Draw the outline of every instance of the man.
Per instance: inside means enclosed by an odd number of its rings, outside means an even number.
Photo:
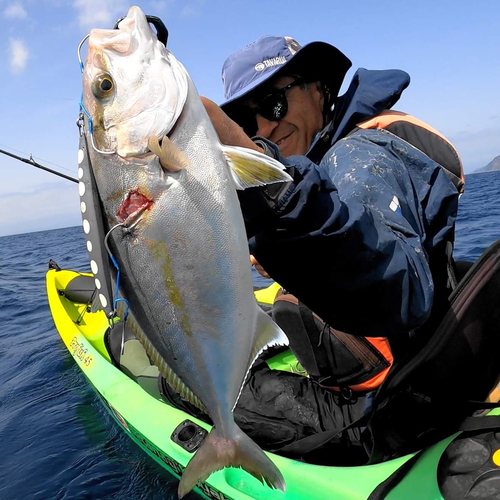
[[[410,341],[410,334],[432,319],[436,321],[442,316],[448,294],[447,249],[453,241],[458,195],[463,186],[460,161],[454,148],[436,131],[406,115],[396,114],[389,126],[362,126],[395,104],[409,83],[409,75],[399,70],[376,71],[358,70],[343,97],[336,97],[351,62],[339,50],[328,44],[315,42],[302,48],[290,37],[263,37],[228,58],[224,64],[223,77],[226,100],[220,107],[254,139],[254,145],[238,134],[237,126],[208,103],[208,110],[223,142],[262,148],[290,167],[295,181],[290,185],[251,189],[239,194],[249,234],[251,252],[262,268],[330,325],[350,334],[372,337],[387,337],[404,349]]]
[[[351,61],[333,46],[318,41],[302,47],[290,37],[263,37],[227,58],[222,73],[226,100],[220,108],[205,99],[206,108],[223,143],[260,149],[284,163],[294,182],[250,189],[239,193],[253,261],[262,274],[268,274],[288,291],[276,300],[273,316],[290,338],[291,347],[309,374],[321,387],[311,383],[301,391],[314,391],[314,400],[331,395],[320,387],[334,388],[335,400],[328,400],[327,410],[314,407],[319,419],[341,406],[344,418],[336,414],[333,426],[348,425],[356,415],[346,418],[345,405],[351,410],[358,393],[363,395],[381,384],[394,358],[419,348],[444,314],[453,276],[450,261],[459,192],[463,189],[462,167],[456,151],[448,141],[431,127],[402,113],[389,112],[409,83],[409,76],[401,70],[371,71],[358,69],[345,95],[337,96]],[[236,416],[256,397],[260,402],[273,396],[262,397],[261,387],[268,389],[277,375],[267,371],[249,398],[244,389]],[[252,411],[266,413],[265,403]]]

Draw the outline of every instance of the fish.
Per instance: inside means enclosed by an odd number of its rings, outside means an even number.
[[[228,467],[240,467],[271,487],[285,491],[284,477],[271,459],[234,423],[233,412],[254,360],[269,346],[289,343],[286,335],[258,305],[254,297],[247,237],[236,190],[291,180],[282,164],[260,152],[221,144],[194,84],[185,68],[157,37],[140,8],[133,6],[116,29],[94,29],[90,32],[83,76],[82,106],[85,112],[87,150],[104,223],[97,238],[91,223],[83,221],[91,256],[97,240],[101,246],[106,242],[119,271],[120,311],[170,385],[183,397],[207,413],[213,422],[213,428],[189,462],[180,480],[178,491],[180,499],[215,471]],[[97,281],[109,281],[94,261],[93,270]],[[99,294],[103,308],[112,309],[104,294]]]

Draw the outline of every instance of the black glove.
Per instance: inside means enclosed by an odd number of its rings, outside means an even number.
[[[261,230],[268,226],[279,217],[291,193],[293,192],[295,185],[291,180],[287,182],[279,182],[263,186],[255,187],[237,191],[245,223],[248,239]],[[257,136],[252,139],[268,156],[278,159],[276,151],[264,140]],[[294,178],[295,171],[295,167],[291,167],[286,170]]]
[[[255,223],[264,218],[269,217],[273,218],[280,214],[280,209],[295,186],[291,180],[286,182],[279,182],[263,186],[250,188],[237,192],[245,221],[249,223]]]

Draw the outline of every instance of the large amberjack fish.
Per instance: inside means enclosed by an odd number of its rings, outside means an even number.
[[[91,30],[86,62],[83,71],[83,105],[88,118],[86,129],[88,149],[105,222],[107,241],[121,274],[120,289],[129,306],[129,323],[166,379],[183,397],[206,411],[214,423],[212,430],[189,463],[180,481],[179,493],[181,497],[215,471],[229,466],[240,467],[269,485],[284,490],[284,478],[271,460],[234,422],[233,411],[248,373],[256,357],[267,347],[274,344],[287,344],[287,337],[258,306],[254,297],[244,223],[235,189],[291,180],[280,163],[255,151],[221,145],[198,94],[186,70],[157,38],[141,9],[133,6],[115,30]]]

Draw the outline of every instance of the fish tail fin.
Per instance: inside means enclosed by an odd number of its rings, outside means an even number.
[[[225,467],[240,467],[268,486],[285,491],[285,483],[282,475],[276,466],[267,456],[258,445],[249,438],[237,425],[233,424],[230,437],[221,434],[215,426],[204,440],[201,446],[191,460],[183,473],[178,489],[178,494],[180,499],[186,495],[199,482],[205,481],[212,473]]]

